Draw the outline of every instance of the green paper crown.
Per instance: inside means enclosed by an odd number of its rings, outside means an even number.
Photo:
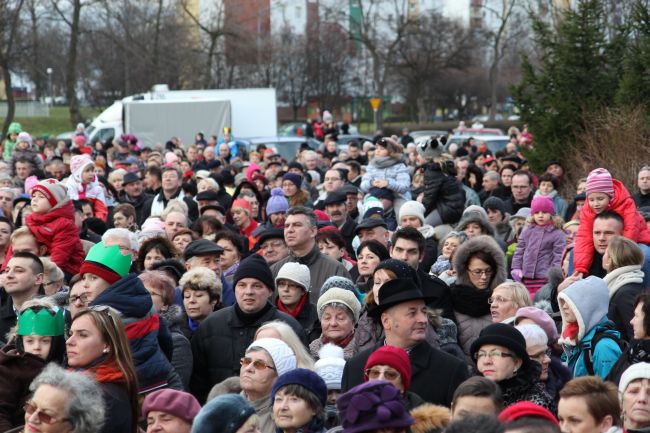
[[[64,334],[65,321],[64,316],[63,309],[54,306],[54,314],[46,308],[42,308],[36,313],[32,308],[28,308],[21,313],[18,319],[18,329],[17,334],[23,336],[31,335],[44,336],[59,336]]]
[[[107,248],[102,241],[93,246],[89,251],[84,261],[94,262],[100,264],[116,273],[121,277],[128,275],[131,265],[131,253],[123,255],[118,245],[113,245]]]

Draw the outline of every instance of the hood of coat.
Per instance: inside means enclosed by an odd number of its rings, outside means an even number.
[[[151,296],[142,282],[134,272],[119,280],[104,291],[92,302],[92,305],[105,305],[115,309],[121,313],[124,318],[141,318],[146,316],[153,312],[153,305]]]
[[[595,284],[583,283],[587,280],[581,280],[572,284],[558,294],[558,301],[563,300],[566,302],[575,316],[579,329],[576,343],[582,341],[589,331],[604,320],[607,316],[609,303],[609,292],[605,284]],[[560,312],[562,316],[562,330],[561,335],[564,335],[567,323],[563,310],[560,307]],[[571,344],[571,342],[565,341],[562,336],[559,341]],[[596,277],[588,277],[591,279]]]
[[[483,212],[470,210],[468,207],[465,211],[456,227],[456,231],[464,231],[467,226],[471,223],[478,224],[481,228],[484,235],[488,235],[494,237],[495,233],[495,229],[489,222],[486,216],[485,211],[481,208]]]
[[[486,253],[494,258],[496,262],[496,268],[491,282],[488,288],[490,292],[497,286],[506,280],[506,267],[505,256],[502,250],[493,237],[484,235],[472,238],[458,247],[453,259],[453,267],[457,274],[456,284],[464,285],[473,287],[468,272],[468,266],[470,258],[476,253],[480,251]]]

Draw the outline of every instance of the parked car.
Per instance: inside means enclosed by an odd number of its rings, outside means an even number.
[[[418,130],[414,131],[411,131],[410,134],[414,139],[416,142],[418,137],[427,136],[425,137],[438,136],[445,136],[449,133],[448,132],[443,130]]]
[[[322,143],[312,138],[280,136],[274,136],[270,137],[263,137],[241,138],[236,140],[245,144],[250,151],[255,150],[259,144],[264,144],[275,151],[284,159],[288,161],[295,159],[302,144],[307,143],[312,150],[317,150]]]
[[[472,137],[476,140],[476,144],[479,145],[482,143],[486,144],[488,148],[493,154],[505,148],[510,140],[510,137],[506,135],[476,135]],[[454,136],[448,140],[445,146],[445,151],[448,151],[449,147],[452,143],[456,143],[459,146],[465,141],[467,140],[468,136]]]
[[[504,135],[504,133],[501,129],[495,128],[464,128],[462,129],[456,128],[453,130],[454,136],[476,136],[499,135]]]

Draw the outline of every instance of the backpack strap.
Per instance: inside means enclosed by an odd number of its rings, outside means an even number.
[[[622,351],[625,352],[626,346],[624,342],[618,337],[606,331],[614,328],[607,327],[606,329],[602,330],[594,335],[591,342],[591,347],[587,349],[585,354],[583,358],[586,370],[590,376],[595,374],[593,367],[593,358],[595,349],[598,343],[603,339],[609,339],[613,340]]]

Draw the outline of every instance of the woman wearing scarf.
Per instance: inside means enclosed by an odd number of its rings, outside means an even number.
[[[314,359],[318,360],[318,354],[322,346],[328,343],[332,343],[344,349],[344,359],[348,361],[354,354],[354,347],[353,342],[355,326],[359,318],[361,307],[355,293],[349,290],[338,287],[332,287],[325,292],[321,291],[320,297],[318,298],[317,309],[321,327],[322,333],[320,337],[312,342],[309,347],[310,352]]]
[[[310,281],[310,272],[308,266],[298,263],[288,262],[281,267],[275,279],[278,293],[276,304],[277,308],[282,312],[294,317],[300,324],[305,331],[308,341],[310,342],[318,338],[321,333],[321,327],[317,311],[315,305],[309,302]]]
[[[98,382],[103,393],[106,413],[105,419],[109,420],[102,429],[101,433],[118,432],[137,432],[138,408],[137,394],[138,390],[137,380],[128,340],[119,314],[108,307],[97,306],[79,312],[71,324],[70,336],[66,342],[66,349],[69,368],[83,372]]]

